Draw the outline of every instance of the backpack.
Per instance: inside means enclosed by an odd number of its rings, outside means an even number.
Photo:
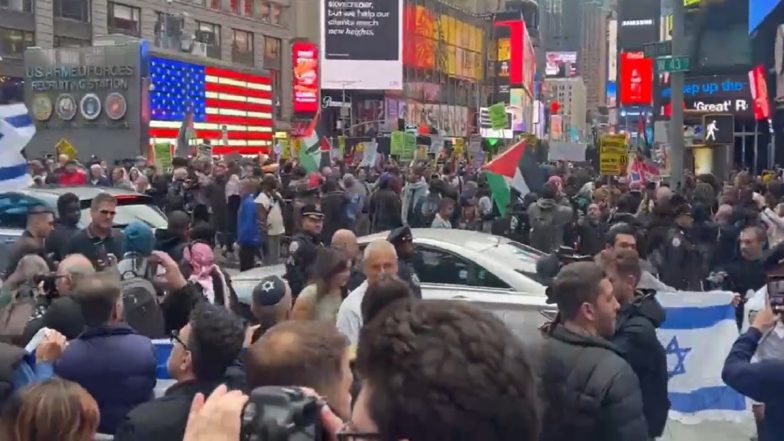
[[[152,269],[144,258],[136,257],[122,259],[117,265],[120,275],[124,308],[125,321],[138,333],[152,339],[165,337],[165,327],[163,315],[158,300],[157,291],[151,280],[154,276]]]
[[[24,332],[27,324],[30,320],[35,309],[36,301],[33,288],[27,285],[23,285],[18,289],[10,303],[0,310],[0,342],[7,343],[19,346],[23,346],[26,342],[23,341]]]
[[[531,245],[536,248],[546,252],[551,252],[556,240],[557,229],[554,222],[555,218],[555,210],[539,210],[534,214],[529,215],[530,236]]]

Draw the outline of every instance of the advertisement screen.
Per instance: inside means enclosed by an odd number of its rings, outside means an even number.
[[[650,105],[652,101],[653,79],[653,60],[644,57],[643,52],[622,52],[620,59],[620,103],[622,106],[637,105]]]
[[[754,117],[752,97],[748,74],[729,74],[727,75],[687,75],[683,91],[684,100],[682,104],[687,118],[694,119],[705,113],[730,113],[741,119],[750,119]],[[657,119],[668,119],[671,113],[671,98],[670,75],[665,74],[658,76],[655,88],[655,111]]]
[[[618,9],[618,50],[637,50],[642,49],[643,45],[659,40],[659,27],[661,11],[660,5],[660,0],[619,0]]]
[[[577,72],[576,66],[577,62],[577,52],[547,52],[546,54],[545,77],[558,77],[560,78],[576,76]]]
[[[497,36],[501,36],[499,43],[508,37],[508,46],[504,43],[498,45],[499,51],[499,64],[497,71],[503,76],[508,76],[509,85],[516,86],[524,84],[523,62],[526,28],[523,20],[503,20],[495,22]],[[508,47],[508,59],[507,61],[501,60],[502,50],[506,53]]]
[[[617,89],[615,81],[608,81],[606,88],[606,105],[611,108],[617,106]]]
[[[320,0],[321,25],[321,84],[323,89],[384,90],[403,90],[403,55],[402,32],[403,0],[371,1],[359,2],[336,0]]]
[[[293,112],[299,116],[313,116],[318,112],[320,103],[319,92],[318,48],[315,43],[304,41],[297,41],[292,44],[292,62],[293,76],[292,74],[293,90],[292,94],[293,100]]]
[[[768,90],[764,65],[758,65],[748,73],[749,79],[750,89],[753,101],[753,108],[756,121],[770,118],[771,112]]]
[[[748,29],[750,35],[759,25],[773,10],[780,2],[782,0],[748,0],[749,5],[748,24]]]

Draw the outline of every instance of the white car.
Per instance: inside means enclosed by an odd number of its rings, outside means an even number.
[[[421,284],[423,299],[454,301],[468,301],[497,315],[524,341],[539,335],[538,328],[546,321],[545,316],[555,313],[555,307],[546,303],[545,287],[535,280],[535,262],[543,254],[532,248],[502,237],[471,231],[440,229],[413,229],[415,256],[413,266]],[[249,303],[253,288],[262,278],[272,274],[283,276],[285,272],[284,264],[248,270],[232,277],[232,282],[241,302]],[[386,238],[388,233],[379,233],[358,239],[362,248],[374,240]]]

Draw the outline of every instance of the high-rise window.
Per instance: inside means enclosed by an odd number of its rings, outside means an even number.
[[[90,22],[90,0],[54,0],[53,7],[53,12],[55,17],[69,19],[82,22]]]
[[[206,22],[196,21],[197,29],[196,41],[202,42],[207,45],[207,57],[221,59],[221,29],[220,25]]]
[[[91,41],[89,40],[58,36],[54,36],[54,48],[65,47],[73,47],[71,48],[80,47],[87,47],[91,45]]]
[[[233,31],[232,46],[232,62],[243,64],[250,66],[254,66],[254,44],[253,40],[254,36],[252,32],[234,29]]]
[[[108,26],[110,33],[116,33],[140,37],[141,16],[141,12],[140,8],[130,6],[111,2],[108,5]]]
[[[281,69],[281,40],[277,38],[265,36],[264,39],[265,45],[263,67],[269,69]]]
[[[0,56],[11,58],[22,58],[25,48],[33,46],[35,42],[34,33],[32,32],[6,28],[0,28]]]
[[[0,0],[0,9],[8,9],[20,12],[24,12],[33,13],[33,0]]]

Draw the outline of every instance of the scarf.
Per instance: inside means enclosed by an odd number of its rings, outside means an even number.
[[[215,292],[214,277],[218,277],[222,287],[223,295],[223,304],[225,308],[230,310],[231,306],[229,296],[229,289],[224,276],[220,270],[214,262],[214,255],[213,251],[209,245],[198,242],[184,249],[184,256],[186,260],[190,265],[192,269],[192,273],[188,280],[202,287],[204,295],[211,304],[215,304]]]

